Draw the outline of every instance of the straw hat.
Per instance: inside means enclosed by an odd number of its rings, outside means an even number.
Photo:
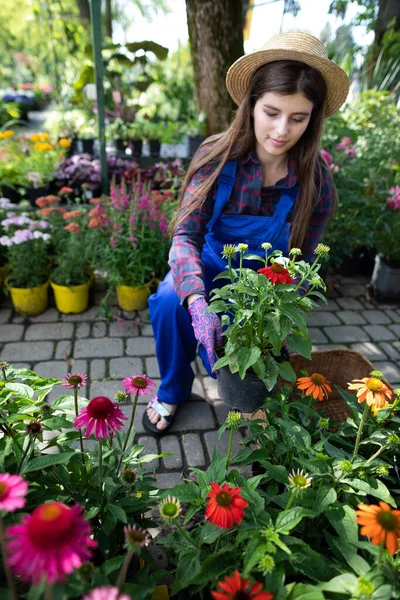
[[[346,100],[350,84],[347,74],[337,65],[327,58],[327,52],[323,44],[316,38],[309,34],[301,32],[290,32],[277,35],[267,42],[261,50],[255,51],[239,58],[228,70],[226,78],[227,89],[236,104],[240,104],[244,97],[250,83],[251,77],[258,67],[267,63],[280,60],[292,60],[302,62],[318,70],[325,79],[327,86],[327,92],[325,117],[335,113]]]

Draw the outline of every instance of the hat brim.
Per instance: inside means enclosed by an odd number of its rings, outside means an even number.
[[[229,68],[226,78],[226,85],[229,93],[237,105],[241,103],[248,89],[253,73],[261,66],[268,63],[280,60],[293,60],[302,62],[318,70],[325,79],[327,86],[327,94],[325,110],[325,117],[334,114],[342,105],[345,101],[349,92],[350,82],[348,77],[344,70],[328,59],[301,51],[297,51],[281,48],[279,49],[261,50],[250,53],[241,57]]]

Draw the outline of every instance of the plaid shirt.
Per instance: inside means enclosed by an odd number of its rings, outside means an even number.
[[[202,206],[190,214],[175,230],[169,257],[175,289],[182,303],[191,294],[196,293],[205,294],[201,253],[207,231],[206,226],[212,216],[216,189],[216,183]],[[230,199],[225,206],[224,214],[272,216],[280,197],[280,189],[291,188],[298,182],[293,168],[293,164],[289,159],[287,176],[279,180],[274,186],[262,187],[263,169],[261,163],[251,150],[245,157],[238,161],[238,165],[235,185]],[[313,253],[322,236],[325,226],[334,207],[334,190],[331,178],[325,174],[321,195],[312,214],[302,249],[303,253],[302,258],[309,262],[313,260]],[[186,189],[183,201],[184,206],[190,203],[192,193],[212,172],[215,166],[209,164],[196,171]],[[296,205],[286,219],[291,223]]]

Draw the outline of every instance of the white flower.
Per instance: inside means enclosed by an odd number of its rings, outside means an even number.
[[[274,262],[279,264],[287,268],[290,262],[290,259],[286,257],[282,256],[281,256],[274,258]]]

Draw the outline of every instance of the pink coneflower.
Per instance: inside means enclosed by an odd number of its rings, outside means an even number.
[[[61,381],[61,385],[62,385],[68,389],[81,388],[87,384],[88,376],[83,373],[66,373]]]
[[[125,388],[126,392],[134,394],[138,393],[140,395],[148,395],[153,393],[153,389],[156,385],[154,381],[149,378],[146,374],[142,375],[134,375],[130,377],[125,378],[122,382],[123,387]]]
[[[64,581],[66,576],[92,557],[91,549],[97,547],[97,542],[90,538],[92,531],[90,524],[84,520],[81,505],[75,505],[70,508],[61,502],[52,502],[42,505],[35,509],[32,514],[24,517],[21,524],[10,526],[6,533],[7,564],[25,581],[30,581],[37,586],[43,577],[50,584]]]
[[[90,437],[93,431],[97,440],[100,438],[108,439],[110,435],[109,428],[115,433],[123,427],[122,420],[127,420],[127,418],[120,409],[118,402],[113,403],[108,397],[102,396],[98,396],[91,400],[87,407],[81,409],[80,414],[75,418],[74,423],[75,427],[79,429],[87,425],[86,433],[86,437]]]
[[[25,495],[27,494],[28,484],[20,475],[12,475],[8,473],[2,473],[0,476],[0,510],[5,510],[9,512],[12,512],[24,506],[26,502]]]
[[[124,531],[126,546],[130,549],[134,549],[138,547],[143,547],[148,546],[151,541],[151,536],[148,531],[141,528],[136,525],[128,525],[124,527]]]
[[[119,595],[119,590],[117,587],[105,586],[104,587],[96,588],[90,592],[90,594],[84,596],[82,600],[131,600],[129,596],[125,594]]]

